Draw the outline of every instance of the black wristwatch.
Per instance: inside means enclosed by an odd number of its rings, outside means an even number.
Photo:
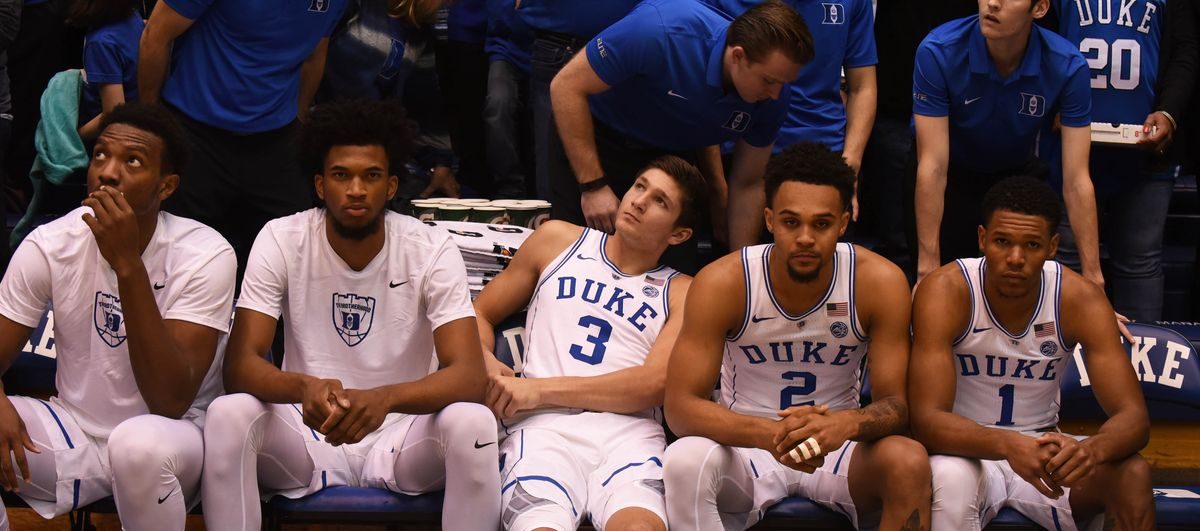
[[[609,185],[608,179],[604,176],[598,178],[584,183],[579,183],[578,187],[580,192],[583,193],[594,191]]]

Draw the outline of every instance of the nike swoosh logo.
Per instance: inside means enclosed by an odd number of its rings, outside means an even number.
[[[754,316],[750,319],[753,323],[757,323],[763,321],[772,319],[776,318],[774,316],[770,317],[762,317]]]
[[[991,329],[991,327],[985,327],[983,328],[974,328],[972,329],[972,333],[980,333]]]
[[[978,97],[974,98],[965,100],[964,105],[969,105],[982,98],[983,97]]]
[[[679,94],[672,90],[669,90],[667,95],[678,98],[685,100],[689,99]]]
[[[167,495],[163,497],[158,499],[156,503],[161,504],[172,495],[175,489],[173,487],[172,489]]]
[[[477,440],[476,440],[473,446],[477,449],[483,448],[492,444],[494,444],[494,442],[490,442],[482,444]]]
[[[405,280],[407,281],[399,282],[400,283],[394,282],[389,282],[389,286],[390,288],[394,288],[408,283],[409,281]]]
[[[581,253],[576,255],[579,260],[587,260],[594,261],[597,259],[594,257],[587,257],[583,256]]]
[[[160,290],[164,288],[165,286],[165,282],[158,282],[153,285],[154,290]]]

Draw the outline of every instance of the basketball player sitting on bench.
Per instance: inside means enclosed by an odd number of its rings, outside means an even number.
[[[204,513],[208,529],[233,530],[260,529],[260,489],[296,498],[335,485],[371,486],[411,495],[446,488],[441,528],[451,531],[494,530],[500,518],[495,419],[480,403],[486,377],[462,258],[447,233],[386,209],[409,151],[411,134],[400,108],[386,103],[347,102],[316,107],[302,130],[301,151],[324,206],[270,221],[260,233],[250,254],[226,359],[225,385],[232,394],[214,401],[205,431]],[[284,321],[283,371],[266,359],[281,314]]]
[[[1153,530],[1154,511],[1148,463],[1136,454],[1147,443],[1149,423],[1145,404],[1103,290],[1053,259],[1059,239],[1060,199],[1046,184],[1028,177],[1013,177],[998,182],[983,198],[982,225],[976,230],[982,258],[959,259],[934,271],[919,284],[914,300],[914,344],[910,388],[913,434],[935,455],[931,457],[934,490],[932,525],[933,531],[978,531],[1004,507],[1013,507],[1046,529],[1083,530],[1093,516],[1106,511],[1109,523],[1122,530]],[[1057,432],[1059,385],[1076,345],[1080,345],[1097,401],[1110,416],[1095,436],[1082,440]]]
[[[0,368],[8,366],[52,302],[57,353],[56,396],[48,401],[16,396],[0,398],[0,486],[15,491],[44,518],[62,515],[113,493],[124,530],[183,531],[187,507],[198,501],[203,455],[203,409],[220,391],[219,364],[213,363],[220,335],[228,331],[237,261],[229,244],[212,228],[159,210],[160,203],[175,192],[187,154],[186,136],[174,118],[162,107],[130,103],[105,114],[87,172],[89,194],[82,207],[35,229],[18,248],[0,286]],[[0,505],[0,531],[9,529]]]
[[[474,303],[491,374],[486,403],[502,421],[503,529],[525,531],[537,529],[574,530],[587,515],[598,530],[666,529],[661,466],[665,441],[660,412],[668,356],[683,317],[683,304],[691,278],[658,263],[665,249],[688,240],[699,215],[708,211],[703,204],[704,181],[697,169],[676,156],[659,157],[641,172],[620,203],[613,235],[555,220],[543,224],[522,246],[507,269],[486,287]],[[528,345],[522,377],[516,377],[491,355],[494,325],[528,305]]]
[[[791,495],[803,495],[846,516],[858,528],[925,529],[930,504],[928,459],[921,445],[905,436],[908,412],[904,393],[909,352],[909,286],[900,270],[885,259],[863,248],[837,241],[848,225],[855,175],[840,155],[816,143],[795,144],[772,158],[767,167],[765,220],[775,243],[748,247],[715,261],[700,272],[689,295],[686,322],[672,356],[666,395],[666,413],[670,427],[682,437],[668,448],[665,471],[669,515],[673,528],[703,531],[751,528],[771,505]],[[864,367],[869,367],[873,404],[860,408],[859,395]],[[722,378],[719,403],[709,400],[718,377]]]

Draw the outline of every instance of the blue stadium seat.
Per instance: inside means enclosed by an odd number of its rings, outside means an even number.
[[[399,521],[410,523],[439,523],[443,497],[441,491],[417,496],[411,496],[374,488],[338,486],[326,489],[300,499],[288,499],[279,495],[268,501],[264,516],[266,529],[273,530],[287,523],[393,523]],[[519,372],[523,366],[523,356],[525,347],[524,328],[526,314],[521,312],[510,317],[495,327],[495,345],[494,352],[498,358]]]
[[[1125,344],[1146,399],[1152,421],[1200,421],[1200,358],[1192,342],[1175,328],[1136,323],[1129,323],[1128,328],[1138,342],[1134,345]],[[1081,370],[1081,351],[1077,348],[1075,354],[1075,363],[1062,375],[1061,404],[1063,418],[1106,418],[1094,398],[1086,372]],[[1196,333],[1194,326],[1183,330]]]
[[[328,488],[300,499],[290,499],[275,496],[267,505],[269,510],[264,512],[264,529],[277,531],[283,524],[300,523],[387,523],[402,522],[414,524],[438,524],[444,496],[441,491],[417,496],[410,496],[372,488],[339,486]]]
[[[29,339],[12,365],[4,374],[3,380],[7,394],[45,397],[55,394],[56,356],[52,327],[53,311],[48,309],[37,326],[33,330]]]

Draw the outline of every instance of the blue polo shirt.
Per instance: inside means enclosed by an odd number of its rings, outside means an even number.
[[[873,10],[871,0],[784,0],[787,4],[798,12],[804,19],[816,45],[817,53],[813,60],[802,68],[798,77],[789,87],[791,98],[788,115],[781,128],[775,146],[776,151],[793,144],[805,141],[819,142],[836,151],[843,150],[846,124],[846,111],[842,100],[840,82],[842,68],[852,68],[872,66],[878,63],[875,44]],[[761,2],[761,0],[707,0],[726,13],[736,17]]]
[[[521,20],[513,6],[513,0],[487,0],[488,20],[488,35],[485,47],[490,62],[505,61],[517,67],[527,75],[530,71],[530,54],[533,38],[533,31]]]
[[[947,23],[931,31],[918,48],[913,77],[913,109],[915,114],[934,117],[949,116],[950,163],[972,171],[995,172],[1018,165],[1033,157],[1038,132],[1044,124],[1052,123],[1057,113],[1065,126],[1082,127],[1090,124],[1091,100],[1088,66],[1076,47],[1050,31],[1034,25],[1021,64],[1008,78],[1002,78],[988,54],[977,15]]]
[[[486,0],[457,0],[449,5],[447,22],[448,26],[447,38],[452,41],[476,44],[483,44],[487,38],[488,18]]]
[[[139,41],[144,28],[144,22],[140,14],[130,9],[130,16],[123,20],[94,29],[85,36],[83,51],[83,64],[86,81],[83,88],[80,115],[80,123],[86,123],[101,112],[103,106],[98,92],[101,85],[117,84],[123,87],[125,101],[137,101],[137,70]]]
[[[727,92],[723,85],[722,62],[727,30],[731,17],[711,6],[692,0],[645,0],[623,19],[600,33],[585,48],[590,65],[610,89],[589,98],[592,116],[606,126],[646,144],[672,151],[688,150],[740,139],[754,146],[763,147],[773,143],[787,111],[788,91],[782,91],[780,99],[754,103],[743,100],[731,86]]]
[[[522,0],[517,11],[526,25],[533,29],[570,34],[584,38],[591,38],[629,13],[639,0]]]
[[[193,25],[174,41],[171,67],[162,91],[162,98],[196,121],[218,128],[239,133],[252,133],[278,129],[296,119],[301,65],[309,57],[320,40],[330,35],[343,13],[347,0],[163,0],[182,16],[194,21]]]

